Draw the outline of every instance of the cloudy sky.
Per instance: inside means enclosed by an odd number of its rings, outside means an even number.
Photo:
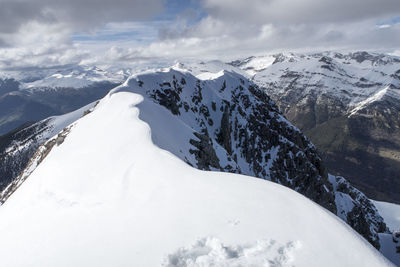
[[[235,58],[258,54],[266,54],[283,51],[359,50],[371,50],[392,53],[400,53],[400,0],[394,0],[148,0],[0,0],[0,68],[43,67],[71,64],[108,64],[120,62],[126,64],[192,58],[229,60]]]

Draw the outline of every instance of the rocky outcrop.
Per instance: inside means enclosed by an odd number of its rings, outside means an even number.
[[[343,177],[337,176],[329,175],[329,179],[333,185],[335,190],[335,204],[336,202],[338,216],[345,220],[349,225],[363,236],[373,245],[378,248],[380,247],[378,233],[388,232],[386,225],[383,219],[379,214],[376,208],[370,200],[361,192],[352,186]]]
[[[41,137],[44,132],[48,129],[48,120],[41,121],[42,122],[30,125],[26,125],[14,131],[0,137],[0,192],[4,190],[8,185],[14,181],[14,180],[26,166],[30,159],[38,148],[44,141]]]
[[[19,159],[19,168],[23,167],[23,169],[17,177],[13,178],[11,182],[0,192],[0,206],[19,188],[19,186],[23,183],[50,152],[55,145],[60,145],[63,143],[71,128],[71,126],[64,129],[56,136],[48,140],[42,145],[38,147],[34,154],[30,158],[26,163],[23,159]],[[30,154],[28,153],[34,149],[37,144],[33,144],[29,146],[30,151],[26,151],[24,155],[26,157]]]

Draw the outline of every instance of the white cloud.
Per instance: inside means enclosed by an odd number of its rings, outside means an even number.
[[[0,0],[0,68],[7,68],[38,66],[43,67],[66,64],[77,64],[91,56],[81,45],[72,42],[72,36],[77,32],[96,35],[96,30],[103,28],[103,34],[109,33],[118,34],[118,27],[126,26],[124,21],[133,21],[144,20],[161,12],[163,8],[163,0],[67,0]],[[159,33],[155,29],[154,36]],[[142,29],[142,33],[147,32]]]
[[[204,0],[204,6],[209,15],[194,25],[182,25],[165,30],[169,34],[164,34],[163,39],[143,50],[144,52],[167,56],[193,56],[200,55],[204,57],[227,58],[285,50],[370,50],[391,51],[397,48],[400,41],[400,30],[398,25],[391,25],[391,27],[377,27],[377,22],[391,19],[400,13],[400,5],[398,0],[335,0],[254,0],[250,1],[234,0]]]

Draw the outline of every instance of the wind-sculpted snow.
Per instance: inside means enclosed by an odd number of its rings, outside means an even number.
[[[152,128],[138,117],[144,115],[151,108],[159,105],[137,93],[140,88],[125,88],[127,92],[115,91],[100,102],[92,112],[76,121],[61,143],[54,146],[41,163],[0,208],[1,265],[8,266],[159,266],[171,255],[190,255],[190,247],[203,247],[218,252],[225,247],[237,250],[239,259],[245,265],[261,258],[297,266],[393,266],[384,257],[359,235],[337,217],[303,196],[288,188],[263,180],[230,173],[201,171],[189,166],[170,153],[157,147],[152,141]],[[162,119],[159,114],[172,112],[162,106],[146,116],[155,116],[152,120]],[[200,237],[213,237],[222,241],[199,243],[194,243]],[[213,254],[201,249],[209,262],[220,259],[212,259]],[[268,249],[268,242],[259,240],[275,240],[275,245]],[[245,253],[256,256],[247,259]]]
[[[211,80],[201,80],[190,74],[177,71],[172,68],[163,71],[142,73],[131,77],[125,84],[113,90],[111,94],[126,91],[141,94],[145,100],[137,106],[141,109],[139,117],[151,126],[153,142],[162,148],[169,151],[197,169],[240,173],[273,181],[291,188],[304,195],[341,217],[379,249],[379,240],[378,233],[387,231],[383,220],[368,199],[346,182],[347,191],[334,188],[325,169],[324,165],[310,141],[281,115],[273,101],[257,86],[240,75],[224,71]]]

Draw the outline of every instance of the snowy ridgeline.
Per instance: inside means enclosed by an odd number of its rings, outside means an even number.
[[[338,218],[296,192],[277,184],[236,174],[200,171],[192,168],[169,153],[152,144],[150,126],[137,117],[152,102],[144,101],[143,96],[132,92],[115,92],[103,99],[94,111],[77,121],[62,144],[54,146],[52,150],[31,175],[0,209],[0,225],[2,260],[4,266],[184,266],[190,265],[205,266],[213,264],[221,266],[276,265],[319,266],[387,266],[391,265],[374,248]],[[24,257],[17,256],[24,250]]]

